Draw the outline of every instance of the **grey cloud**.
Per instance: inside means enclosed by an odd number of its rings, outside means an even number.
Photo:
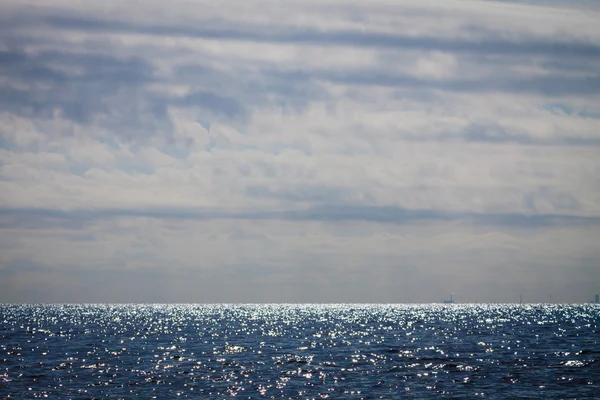
[[[51,82],[62,83],[68,80],[66,74],[46,66],[45,63],[41,63],[36,57],[32,57],[20,51],[0,51],[0,73],[7,75],[14,79],[33,80],[40,82]]]
[[[405,209],[400,207],[390,206],[324,206],[311,208],[305,211],[293,211],[285,214],[289,219],[330,221],[358,220],[383,223],[409,223],[413,221],[436,221],[469,220],[476,223],[498,226],[527,226],[531,227],[540,226],[573,225],[594,225],[600,223],[600,217],[582,217],[565,214],[537,214],[533,215],[510,213],[502,213],[488,214],[465,212],[452,212],[432,210]]]
[[[180,99],[178,103],[183,106],[192,107],[198,107],[209,110],[219,115],[223,115],[233,120],[245,117],[246,111],[244,107],[239,102],[232,98],[224,97],[214,93],[199,90],[189,94]]]
[[[131,58],[123,59],[100,53],[86,53],[50,52],[32,55],[19,51],[0,52],[0,76],[8,77],[8,82],[0,86],[0,108],[26,117],[51,118],[56,110],[60,110],[63,116],[81,124],[96,122],[124,136],[140,139],[139,135],[154,130],[160,130],[167,133],[171,131],[171,125],[167,111],[168,107],[196,108],[207,119],[223,117],[230,121],[242,121],[249,116],[245,104],[265,104],[273,93],[284,106],[299,109],[304,107],[317,96],[324,97],[325,91],[316,91],[313,85],[270,78],[264,74],[255,75],[247,82],[240,81],[239,74],[222,72],[199,65],[175,67],[174,81],[158,76],[149,59]],[[200,87],[191,93],[181,96],[158,92],[147,87],[151,83],[185,84]],[[16,81],[30,87],[15,86]],[[77,67],[81,72],[66,72]],[[94,119],[98,116],[103,116],[100,122]]]
[[[366,47],[403,49],[427,49],[452,52],[463,52],[489,54],[510,54],[527,55],[538,54],[570,57],[600,58],[600,46],[582,41],[560,41],[556,39],[543,39],[531,37],[525,37],[515,40],[497,39],[502,36],[494,31],[480,27],[476,30],[486,33],[482,40],[451,39],[431,37],[419,37],[371,32],[355,31],[321,31],[284,26],[270,25],[267,29],[263,26],[236,23],[235,27],[230,23],[223,21],[207,21],[194,27],[184,26],[132,23],[122,21],[97,19],[78,16],[47,16],[42,20],[51,26],[62,29],[91,30],[130,33],[139,33],[164,36],[179,36],[212,39],[229,39],[278,43],[332,45],[346,45]]]
[[[329,70],[303,70],[291,71],[263,68],[259,73],[246,71],[240,65],[237,72],[243,74],[245,83],[236,75],[215,73],[204,65],[190,66],[178,70],[177,78],[189,83],[197,82],[219,88],[234,82],[238,85],[238,93],[252,93],[253,100],[262,93],[282,93],[282,100],[288,101],[306,96],[306,89],[302,86],[317,87],[319,79],[336,83],[398,87],[419,90],[434,90],[478,93],[492,91],[516,93],[535,93],[551,96],[560,96],[573,94],[586,95],[597,95],[600,91],[600,77],[591,69],[593,75],[577,76],[568,75],[571,63],[590,66],[600,58],[600,45],[575,40],[523,37],[512,40],[498,38],[502,36],[497,32],[484,28],[475,29],[479,36],[478,41],[453,38],[414,37],[370,32],[326,32],[279,26],[244,26],[233,28],[228,21],[208,22],[199,27],[146,25],[73,16],[50,16],[45,19],[52,27],[59,28],[114,32],[197,37],[212,39],[231,39],[257,42],[324,45],[348,45],[387,49],[429,51],[433,50],[467,54],[471,62],[490,64],[498,61],[486,59],[493,55],[512,58],[513,65],[518,65],[536,56],[546,57],[538,62],[552,63],[554,74],[549,75],[525,77],[506,72],[501,69],[492,75],[478,78],[456,78],[441,80],[420,79],[409,75],[394,74],[376,69],[335,71]],[[252,80],[259,82],[258,92]],[[318,94],[312,89],[312,96]]]
[[[495,73],[503,74],[510,70],[515,66],[527,67],[533,70],[540,69],[544,70],[551,74],[558,75],[564,74],[571,76],[575,74],[580,75],[595,76],[600,66],[600,58],[589,59],[589,58],[584,59],[580,57],[571,57],[567,56],[563,57],[551,54],[541,55],[536,54],[524,55],[480,54],[475,53],[471,54],[463,54],[462,58],[464,65],[477,65]]]
[[[600,78],[593,67],[600,58],[600,46],[574,39],[538,38],[524,36],[513,39],[497,39],[503,36],[491,29],[477,26],[464,26],[464,30],[476,34],[478,39],[469,40],[454,38],[415,37],[369,32],[353,32],[319,31],[293,27],[247,25],[234,27],[229,21],[205,21],[197,26],[173,26],[140,24],[115,20],[105,20],[82,16],[47,16],[42,19],[53,28],[103,32],[140,33],[157,35],[194,37],[275,43],[359,46],[386,49],[427,51],[434,50],[465,54],[471,63],[498,64],[493,75],[476,78],[456,78],[440,80],[419,79],[409,75],[394,74],[378,69],[356,70],[302,70],[292,71],[264,68],[255,71],[245,70],[243,65],[236,66],[236,73],[225,73],[213,70],[205,65],[175,66],[175,81],[187,84],[199,84],[213,92],[225,89],[248,101],[266,103],[269,94],[279,94],[277,101],[294,108],[303,107],[309,99],[327,96],[326,91],[319,88],[319,80],[337,83],[394,87],[413,90],[481,93],[491,91],[515,93],[536,93],[549,96],[577,95],[597,95],[600,91]],[[150,63],[140,60],[119,60],[99,54],[74,55],[48,54],[38,64],[20,54],[6,54],[10,65],[20,61],[19,71],[9,71],[8,75],[79,84],[95,81],[129,84],[144,84],[155,78]],[[546,57],[536,61],[553,69],[553,75],[524,77],[502,70],[503,58],[509,58],[511,65],[528,64],[534,56]],[[88,71],[84,76],[76,78],[52,69],[46,65],[49,61],[79,65]],[[233,111],[231,102],[216,101],[213,107],[224,106],[219,112],[229,115],[233,113],[239,114],[239,106]],[[573,71],[573,63],[589,72],[587,76],[574,76],[565,72]],[[7,93],[4,97],[11,96],[24,102],[24,93]],[[200,103],[207,105],[211,103],[209,98],[196,95]],[[89,114],[72,106],[71,114]],[[94,88],[101,93],[104,88]],[[29,67],[23,68],[25,61]]]
[[[15,78],[20,79],[54,83],[63,83],[70,80],[79,84],[92,82],[102,84],[108,91],[118,85],[133,85],[151,82],[156,80],[152,65],[143,60],[134,58],[122,59],[104,54],[92,53],[83,54],[62,52],[45,52],[37,54],[27,54],[18,50],[0,52],[0,72]],[[56,64],[71,68],[81,68],[83,73],[67,73],[48,66]]]
[[[174,67],[173,81],[177,83],[208,88],[212,91],[227,93],[231,95],[235,94],[235,100],[229,98],[225,99],[225,109],[230,109],[230,114],[245,115],[247,110],[240,110],[239,104],[265,105],[274,103],[284,109],[303,110],[313,100],[326,100],[330,98],[329,93],[317,82],[306,79],[290,79],[287,75],[263,67],[256,70],[248,70],[241,66],[235,72],[228,72],[220,71],[202,64],[186,64]],[[221,99],[216,104],[223,102],[223,95],[216,95],[212,92],[211,96],[217,96]],[[206,98],[202,98],[202,103],[206,102]]]
[[[142,85],[156,80],[152,66],[145,61],[133,58],[123,59],[100,54],[43,53],[31,56],[18,51],[7,51],[0,55],[6,62],[0,64],[0,74],[10,80],[0,87],[0,107],[14,113],[31,117],[51,117],[55,110],[61,110],[65,117],[82,124],[90,123],[97,114],[109,115],[112,122],[120,126],[133,123],[143,127],[151,118],[144,119],[140,116],[139,109],[147,108],[147,115],[153,115],[155,121],[166,115],[164,105],[157,102],[151,96],[149,102],[144,95]],[[81,72],[65,72],[71,68],[79,68]],[[60,71],[57,65],[65,68]],[[22,85],[16,86],[19,81]]]
[[[434,135],[406,135],[405,139],[411,141],[419,142],[434,141],[445,142],[460,141],[476,143],[487,143],[494,144],[513,143],[521,145],[542,146],[565,146],[600,147],[600,138],[592,137],[579,137],[575,136],[567,137],[545,137],[534,136],[522,130],[510,130],[498,123],[491,123],[473,122],[460,132],[456,133],[446,133],[442,132]]]
[[[178,97],[149,90],[146,85],[163,81],[155,72],[154,66],[148,61],[137,58],[120,58],[100,53],[87,53],[49,52],[32,55],[19,51],[0,52],[0,76],[8,78],[7,83],[0,85],[0,109],[31,118],[52,118],[56,110],[60,110],[62,116],[80,124],[97,123],[118,135],[141,141],[153,131],[159,130],[165,134],[170,133],[172,127],[167,111],[167,107],[191,107],[206,111],[211,115],[222,115],[230,119],[243,119],[247,115],[244,106],[233,98],[219,95],[209,91],[198,90],[188,95]],[[74,67],[81,72],[73,72]],[[224,77],[220,77],[224,81],[229,81]]]
[[[427,92],[483,93],[487,92],[532,93],[549,96],[582,95],[594,96],[600,93],[600,77],[596,74],[589,76],[575,76],[560,74],[560,67],[553,76],[526,77],[500,73],[475,79],[453,78],[442,80],[420,79],[409,75],[393,74],[381,69],[301,70],[294,71],[266,67],[250,70],[238,65],[232,72],[218,71],[205,65],[174,65],[173,77],[159,77],[153,65],[151,56],[122,58],[96,52],[82,54],[54,51],[33,55],[17,50],[0,52],[0,74],[10,80],[18,80],[29,84],[44,83],[43,87],[25,89],[6,85],[0,87],[0,108],[23,116],[49,118],[58,108],[65,117],[81,124],[90,124],[101,115],[101,125],[131,139],[141,140],[151,131],[171,132],[172,126],[167,111],[168,107],[195,107],[204,119],[223,117],[231,121],[242,121],[251,114],[250,106],[274,104],[286,109],[301,110],[314,100],[330,100],[330,94],[322,87],[321,82],[390,87],[426,96]],[[217,28],[164,26],[150,26],[70,16],[50,16],[45,19],[52,27],[93,31],[137,32],[223,39],[232,38],[241,40],[283,43],[342,44],[388,48],[461,52],[480,55],[471,57],[476,64],[490,54],[517,56],[527,53],[543,55],[557,62],[570,56],[579,57],[579,64],[586,64],[581,57],[597,59],[600,47],[579,42],[556,43],[549,39],[524,39],[520,41],[504,41],[495,39],[492,31],[480,30],[483,38],[479,43],[455,39],[418,38],[358,32],[321,32],[305,30],[290,31],[279,27],[248,26],[234,29],[224,23],[211,23]],[[471,130],[461,137],[468,141],[509,142],[539,144],[521,133],[507,133],[497,136]],[[179,97],[148,90],[147,84],[158,82],[196,87],[193,93]],[[575,138],[564,140],[557,144],[576,145],[598,145],[595,139]],[[69,68],[56,68],[56,65],[78,68],[84,72],[78,74],[66,72]],[[441,135],[440,140],[454,139]]]
[[[499,124],[493,124],[471,123],[463,132],[464,137],[467,141],[478,142],[483,142],[500,143],[509,142],[523,144],[542,144],[543,140],[537,140],[529,135],[521,132],[516,133],[514,132],[510,132],[505,128]]]
[[[525,202],[528,209],[533,211],[537,210],[536,203],[542,201],[550,203],[554,209],[562,211],[575,211],[581,209],[581,204],[576,197],[568,193],[555,190],[551,188],[542,186],[531,192],[525,196]]]
[[[253,240],[268,241],[270,240],[266,235],[258,233],[251,232],[244,230],[235,230],[228,235],[229,241],[236,241],[243,240],[241,241],[249,240]]]
[[[58,228],[72,230],[84,230],[89,220],[74,218],[65,218],[63,214],[57,216],[47,212],[35,212],[32,214],[27,210],[18,210],[14,212],[6,210],[0,212],[0,229],[39,229]]]
[[[343,204],[355,193],[352,189],[338,187],[318,185],[296,185],[289,187],[278,185],[275,189],[267,186],[252,185],[247,187],[246,191],[249,196],[267,198],[274,198],[290,202],[309,202],[312,204],[334,203],[339,204]]]
[[[147,208],[125,209],[99,209],[64,211],[49,209],[0,209],[0,217],[11,215],[10,219],[3,219],[3,228],[30,227],[37,226],[35,221],[41,218],[45,227],[58,221],[61,226],[78,228],[87,221],[99,219],[123,217],[144,217],[177,220],[264,220],[341,222],[342,221],[362,221],[386,224],[408,224],[429,221],[456,221],[463,220],[482,225],[497,226],[545,227],[554,226],[594,226],[600,224],[600,216],[579,216],[567,213],[556,213],[552,214],[534,213],[530,214],[457,212],[422,209],[409,209],[393,206],[325,205],[320,205],[302,209],[293,209],[281,211],[239,211],[204,208]],[[536,197],[550,198],[562,211],[572,211],[577,208],[577,200],[566,194],[558,193],[549,189],[541,188],[527,197],[528,205],[534,210]],[[63,220],[70,221],[66,224]]]
[[[327,100],[331,96],[321,87],[320,82],[328,82],[353,86],[363,85],[393,88],[404,91],[409,91],[412,97],[428,98],[427,93],[442,92],[473,93],[500,92],[518,94],[536,94],[554,97],[574,95],[587,96],[597,96],[600,92],[600,76],[571,76],[559,73],[549,76],[533,76],[529,77],[517,76],[506,73],[474,78],[426,79],[404,74],[393,74],[381,69],[341,70],[306,69],[292,70],[269,68],[262,68],[259,74],[254,73],[254,83],[246,84],[242,83],[234,76],[221,76],[216,79],[229,79],[231,83],[237,83],[240,97],[252,102],[267,103],[267,94],[277,94],[281,102],[294,108],[300,109],[311,100]],[[178,81],[189,83],[189,73],[178,74]],[[189,65],[184,70],[192,71],[196,68],[206,72],[206,67]]]
[[[474,93],[495,92],[522,93],[534,93],[548,96],[581,95],[596,95],[600,93],[600,76],[586,77],[577,77],[560,75],[550,76],[514,77],[509,75],[469,79],[458,79],[454,78],[441,80],[420,79],[410,75],[392,74],[383,71],[371,70],[359,70],[357,71],[272,71],[290,79],[309,81],[317,79],[321,79],[332,82],[353,85],[367,85],[387,87],[404,88],[415,90],[426,90]]]

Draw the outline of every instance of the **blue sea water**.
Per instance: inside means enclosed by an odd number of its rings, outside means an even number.
[[[291,399],[414,399],[462,398],[600,399],[600,307],[596,305],[0,305],[0,398],[111,399],[151,398],[162,399],[282,398]]]

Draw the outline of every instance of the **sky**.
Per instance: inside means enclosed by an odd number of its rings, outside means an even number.
[[[0,302],[303,303],[430,303],[453,297],[458,302],[518,302],[521,293],[525,302],[588,302],[600,289],[600,8],[592,1],[315,1],[146,1],[20,0],[0,3]]]

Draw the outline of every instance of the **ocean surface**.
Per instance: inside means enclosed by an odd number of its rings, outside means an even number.
[[[0,305],[0,398],[30,399],[37,398],[74,399],[221,399],[225,398],[278,399],[414,399],[462,398],[600,399],[600,306],[596,305]]]

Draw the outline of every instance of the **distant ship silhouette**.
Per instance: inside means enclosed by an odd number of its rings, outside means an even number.
[[[453,299],[453,298],[451,293],[450,298],[449,300],[443,300],[443,303],[446,304],[453,304],[455,303]]]

